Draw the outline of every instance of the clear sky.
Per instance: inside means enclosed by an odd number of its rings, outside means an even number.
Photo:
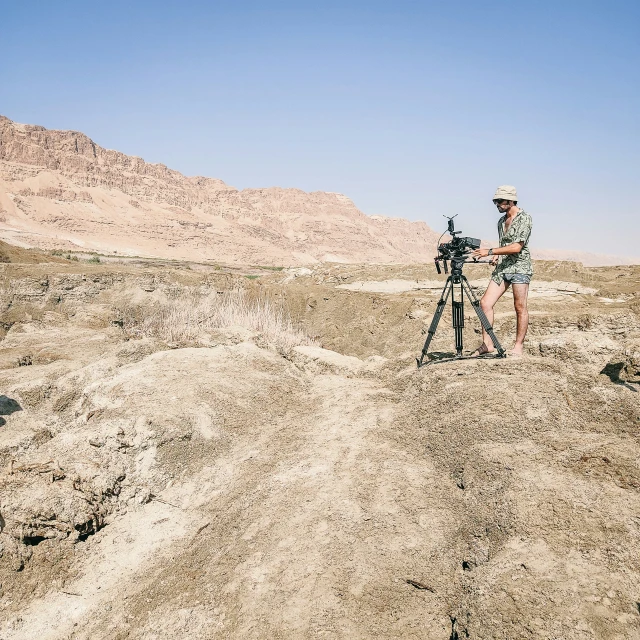
[[[640,245],[640,0],[546,0],[352,1],[299,1],[113,0],[98,3],[85,0],[0,1],[0,113],[18,122],[82,131],[103,146],[165,164],[186,174],[214,176],[238,188],[278,186],[345,193],[365,212],[425,221],[436,230],[444,229],[442,214],[459,213],[458,225],[466,235],[492,238],[497,215],[490,199],[497,184],[516,184],[522,207],[534,216],[534,245],[543,248],[564,248],[639,257]]]

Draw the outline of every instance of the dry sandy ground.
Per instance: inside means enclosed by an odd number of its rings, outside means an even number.
[[[632,364],[640,333],[639,269],[587,269],[566,263],[539,264],[527,358],[468,360],[414,367],[439,290],[405,283],[438,281],[425,267],[326,266],[261,274],[258,278],[149,265],[130,267],[64,263],[32,265],[0,264],[1,325],[6,334],[0,345],[0,464],[1,558],[0,639],[227,638],[629,639],[640,637],[640,402]],[[182,345],[155,338],[127,339],[127,304],[153,314],[153,304],[182,297],[186,290],[221,291],[238,286],[281,303],[318,343],[282,351],[257,332],[238,327],[210,332]],[[507,346],[515,333],[509,298],[497,309],[496,330]],[[446,313],[433,348],[439,352],[452,351],[450,320]],[[466,345],[477,346],[477,324],[467,311]],[[478,267],[468,275],[479,288],[487,274]]]

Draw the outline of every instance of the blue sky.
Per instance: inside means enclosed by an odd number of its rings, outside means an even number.
[[[104,3],[24,0],[3,5],[1,22],[0,113],[16,121],[82,131],[103,146],[165,164],[186,174],[213,176],[239,188],[275,185],[345,193],[365,212],[423,220],[438,231],[444,227],[442,214],[458,213],[459,227],[468,235],[492,238],[497,216],[490,199],[497,184],[516,184],[522,206],[534,216],[533,244],[543,248],[564,248],[640,257],[640,211],[637,195],[640,172],[640,1],[495,1],[295,2],[119,1]]]

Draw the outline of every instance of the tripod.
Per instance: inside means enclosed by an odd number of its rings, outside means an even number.
[[[455,359],[463,358],[464,298],[464,293],[468,297],[484,329],[490,337],[497,352],[497,357],[506,357],[506,351],[500,344],[486,316],[465,275],[462,274],[462,266],[467,261],[463,258],[452,258],[451,263],[451,273],[448,277],[443,289],[420,357],[417,362],[419,368],[428,363],[423,362],[436,331],[449,295],[451,294],[452,316],[452,322],[454,329],[456,353]],[[460,299],[455,301],[454,285],[460,285]]]

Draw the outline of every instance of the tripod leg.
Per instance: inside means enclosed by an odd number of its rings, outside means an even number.
[[[444,287],[433,318],[429,328],[427,337],[422,351],[421,356],[418,360],[418,368],[420,368],[427,353],[430,343],[433,338],[447,301],[452,289],[452,280],[450,275]]]
[[[482,309],[479,301],[475,295],[468,282],[467,278],[463,274],[462,279],[462,288],[467,295],[484,329],[490,337],[498,353],[498,357],[505,357],[506,353],[505,349],[500,344],[486,315]]]
[[[463,346],[464,311],[464,302],[462,296],[460,301],[452,300],[452,318],[454,330],[456,352],[457,356],[462,356]]]

